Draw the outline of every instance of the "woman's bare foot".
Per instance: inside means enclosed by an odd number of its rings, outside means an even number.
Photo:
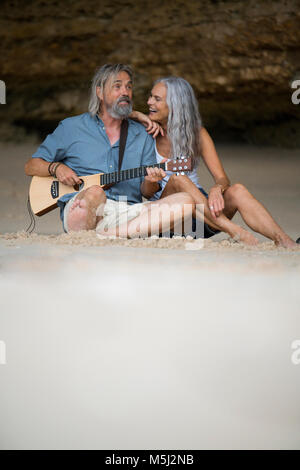
[[[238,242],[242,242],[246,244],[246,245],[255,246],[259,244],[259,242],[257,238],[251,233],[241,227],[237,226],[238,227],[235,231],[235,233],[230,233],[230,235],[233,239],[234,240]]]
[[[275,236],[274,241],[275,245],[279,247],[283,247],[289,249],[299,250],[300,249],[300,245],[298,244],[294,241],[286,234],[282,235],[279,235]]]

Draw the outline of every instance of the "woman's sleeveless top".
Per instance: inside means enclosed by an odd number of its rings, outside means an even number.
[[[170,171],[166,171],[166,177],[161,180],[160,182],[161,186],[161,190],[155,193],[151,200],[156,200],[160,199],[162,193],[170,177],[170,176],[174,173]],[[191,171],[185,173],[198,188],[201,187],[198,180],[197,170],[196,167]],[[169,160],[165,158],[159,154],[156,145],[156,140],[155,142],[155,148],[157,163],[162,163]]]

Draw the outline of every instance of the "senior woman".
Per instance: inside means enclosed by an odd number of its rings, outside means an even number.
[[[231,220],[238,211],[245,222],[253,231],[261,234],[274,241],[276,245],[288,248],[299,247],[281,228],[266,209],[249,191],[242,183],[236,183],[231,185],[216,151],[214,144],[206,129],[202,126],[197,101],[191,86],[184,78],[174,77],[160,78],[155,82],[148,100],[149,117],[140,112],[134,111],[131,117],[138,120],[148,127],[148,131],[153,133],[155,140],[156,157],[159,163],[169,159],[184,156],[192,157],[194,169],[186,175],[176,175],[168,173],[162,181],[162,190],[155,194],[154,199],[163,198],[177,192],[184,192],[191,195],[196,205],[194,209],[193,217],[203,220],[203,213],[197,209],[197,204],[204,204],[204,237],[209,237],[221,231],[225,232],[236,240],[251,245],[256,245],[259,241],[252,233],[236,224]],[[197,167],[200,157],[202,157],[215,182],[207,194],[200,184],[197,172]],[[159,123],[161,128],[159,133],[156,125],[152,126],[151,122]]]

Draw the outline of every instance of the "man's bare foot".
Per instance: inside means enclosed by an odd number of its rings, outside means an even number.
[[[71,206],[69,211],[67,223],[68,223],[68,230],[73,231],[86,230],[88,211],[87,202],[83,199],[75,199],[75,200]]]

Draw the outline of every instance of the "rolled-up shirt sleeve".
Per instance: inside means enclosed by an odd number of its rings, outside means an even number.
[[[66,154],[66,147],[67,147],[65,131],[63,122],[60,122],[57,128],[53,132],[53,133],[48,135],[41,145],[39,146],[37,150],[32,156],[32,158],[40,158],[44,160],[49,162],[54,161],[59,161],[63,160]]]

